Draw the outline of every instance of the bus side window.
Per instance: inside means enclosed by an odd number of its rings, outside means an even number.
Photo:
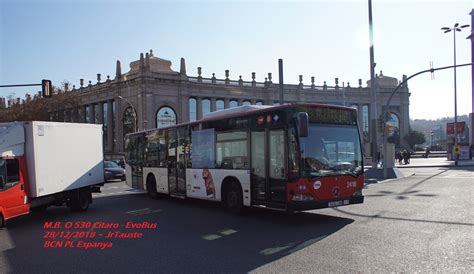
[[[231,132],[222,132],[217,134],[216,151],[216,166],[225,169],[245,169],[249,167],[248,154],[248,148],[247,131],[233,131]]]

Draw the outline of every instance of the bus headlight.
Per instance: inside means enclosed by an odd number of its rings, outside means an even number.
[[[358,190],[356,191],[351,195],[354,197],[362,196],[362,190]]]

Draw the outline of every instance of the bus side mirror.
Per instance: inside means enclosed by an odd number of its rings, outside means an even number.
[[[5,184],[4,177],[3,175],[0,175],[0,189],[3,189]]]
[[[308,122],[309,124],[308,114],[305,112],[301,112],[297,113],[297,128],[299,137],[307,137],[308,135]]]

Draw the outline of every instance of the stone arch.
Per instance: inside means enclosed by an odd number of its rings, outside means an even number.
[[[225,109],[225,100],[222,98],[217,98],[216,101],[216,112],[217,110],[221,110]]]
[[[201,101],[202,116],[204,117],[205,115],[209,114],[212,110],[211,102],[211,98],[209,97],[203,97]]]
[[[239,103],[237,99],[233,98],[229,100],[229,108],[235,107],[239,106]]]
[[[243,100],[242,104],[243,106],[248,105],[252,105],[252,104],[251,100],[247,99],[246,99],[244,100]]]
[[[196,97],[192,96],[193,97],[189,97],[188,102],[188,111],[189,121],[196,121],[197,119],[197,114],[198,102]]]

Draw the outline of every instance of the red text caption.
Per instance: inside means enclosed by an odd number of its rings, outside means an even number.
[[[112,240],[117,239],[139,239],[143,238],[142,230],[153,230],[158,228],[157,223],[143,222],[127,222],[123,224],[119,223],[101,222],[90,222],[76,221],[74,222],[45,222],[43,226],[45,230],[43,235],[44,241],[43,248],[63,248],[92,249],[98,249],[102,250],[110,248],[113,246]]]

